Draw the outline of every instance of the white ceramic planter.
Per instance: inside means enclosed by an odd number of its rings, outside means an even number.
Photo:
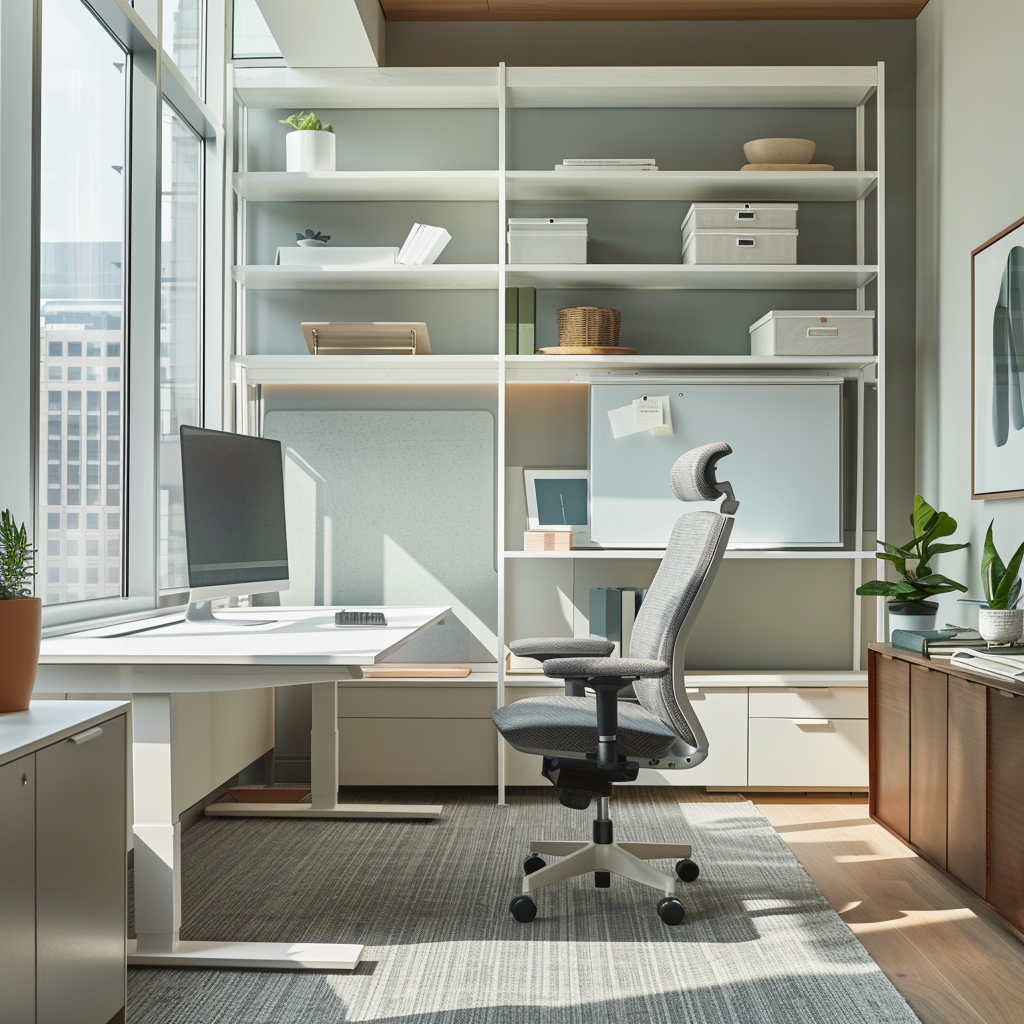
[[[336,167],[336,136],[331,132],[321,131],[293,130],[286,137],[286,171],[291,172],[334,171]]]
[[[1019,640],[1024,633],[1024,609],[999,610],[982,607],[979,611],[979,631],[982,637],[990,643],[1011,643]]]
[[[895,629],[909,630],[931,630],[936,628],[936,613],[925,615],[917,615],[897,614],[889,613],[889,638],[891,643],[892,633]]]

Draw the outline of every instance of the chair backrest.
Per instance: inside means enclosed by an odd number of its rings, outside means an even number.
[[[672,664],[681,672],[689,633],[721,563],[733,525],[732,517],[719,512],[695,511],[682,515],[673,528],[663,560],[636,617],[630,640],[630,657],[658,659]],[[640,679],[632,685],[639,703],[673,730],[678,738],[665,759],[693,768],[707,757],[708,740],[685,693],[684,681],[673,673],[662,679]],[[713,501],[726,496],[720,507],[733,513],[738,506],[729,483],[715,480],[715,463],[733,451],[729,445],[719,442],[691,450],[677,460],[671,474],[671,488],[680,501]]]

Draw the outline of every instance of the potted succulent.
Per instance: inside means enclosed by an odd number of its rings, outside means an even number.
[[[31,585],[34,574],[34,551],[29,543],[25,525],[16,526],[10,510],[0,513],[0,653],[0,713],[28,710],[37,670],[41,633],[41,600],[32,596]]]
[[[1000,558],[993,541],[993,520],[990,524],[986,535],[982,558],[981,575],[987,606],[979,609],[979,633],[989,643],[1009,643],[1019,640],[1024,632],[1024,609],[1017,608],[1021,590],[1019,571],[1024,552],[1024,542],[1020,545],[1006,566]]]
[[[336,170],[336,139],[332,125],[324,126],[318,116],[312,112],[298,112],[279,122],[290,125],[294,130],[286,136],[286,171],[291,172],[330,171]]]
[[[303,232],[296,232],[296,237],[297,245],[303,247],[321,247],[325,246],[332,236],[325,235],[318,231],[316,232],[308,228]]]
[[[914,533],[910,542],[898,547],[880,540],[881,551],[876,553],[877,558],[892,563],[901,576],[900,581],[873,580],[858,588],[856,594],[863,596],[883,596],[889,598],[890,634],[895,629],[933,629],[938,605],[927,598],[954,591],[967,592],[968,587],[932,571],[931,562],[936,555],[965,548],[968,544],[938,543],[939,539],[953,534],[957,528],[957,522],[945,513],[937,511],[919,495],[915,495],[913,511],[909,519]]]

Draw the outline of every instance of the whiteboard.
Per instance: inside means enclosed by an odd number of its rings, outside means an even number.
[[[673,463],[685,450],[723,440],[734,450],[718,464],[717,478],[731,481],[740,504],[730,546],[752,548],[825,547],[842,546],[841,499],[841,377],[801,382],[696,383],[691,380],[592,385],[590,391],[589,457],[591,478],[591,538],[596,545],[616,547],[664,547],[676,520],[687,511],[717,508],[717,503],[681,503],[672,493],[668,480]],[[671,428],[660,433],[647,430],[615,437],[610,416],[644,396],[668,396]]]

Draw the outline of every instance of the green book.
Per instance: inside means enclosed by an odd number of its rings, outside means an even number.
[[[536,288],[519,288],[518,309],[518,354],[523,355],[533,355],[536,351]]]
[[[505,355],[516,355],[518,347],[518,326],[519,290],[515,288],[506,288],[505,305],[505,332],[504,351]]]

